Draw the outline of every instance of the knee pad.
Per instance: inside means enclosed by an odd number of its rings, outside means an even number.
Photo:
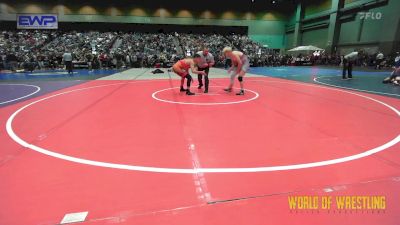
[[[243,77],[239,76],[238,78],[239,82],[242,82],[243,81]]]
[[[192,76],[189,74],[186,75],[187,83],[187,85],[189,88],[192,81]]]

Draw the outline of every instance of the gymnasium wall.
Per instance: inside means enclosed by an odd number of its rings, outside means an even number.
[[[294,32],[288,32],[290,33],[286,33],[285,38],[285,49],[287,49],[287,50],[292,48],[296,46],[293,46],[294,36]]]
[[[287,50],[297,46],[293,46],[294,36],[294,29],[296,21],[296,13],[294,12],[292,12],[289,16],[285,26],[285,33],[284,48]]]
[[[306,31],[305,30],[302,34],[302,45],[306,45],[325,46],[326,44],[326,43],[328,32],[328,28],[321,28],[323,29],[318,29]]]
[[[37,1],[0,1],[0,20],[15,21],[15,13],[58,13],[60,22],[95,22],[118,23],[160,24],[192,25],[231,26],[244,26],[248,27],[248,34],[252,39],[270,47],[279,49],[284,47],[284,27],[287,19],[283,13],[276,11],[256,10],[246,9],[208,10],[196,8],[196,4],[187,4],[190,8],[184,8],[176,4],[163,6],[162,4],[156,7],[152,4],[146,3],[142,1],[143,6],[137,6],[129,4],[122,4],[118,5],[112,4],[83,4],[76,1],[56,1],[44,4]]]
[[[390,0],[388,5],[378,7],[362,12],[369,12],[376,18],[361,19],[361,15],[355,13],[348,19],[344,20],[341,24],[338,46],[343,48],[351,46],[357,47],[357,46],[374,48],[376,47],[385,52],[390,52],[399,47],[399,37],[397,33],[399,29],[400,17],[399,11],[400,7],[400,1],[396,0]],[[380,19],[376,19],[378,14],[382,15]],[[353,3],[358,1],[353,0]]]
[[[358,1],[361,1],[359,0],[345,0],[345,4],[349,4],[354,3]]]
[[[373,51],[381,50],[385,53],[389,53],[400,50],[400,42],[399,38],[400,30],[400,0],[389,0],[387,3],[377,4],[373,6],[361,7],[364,4],[374,2],[367,0],[344,0],[344,7],[345,13],[340,17],[339,24],[338,39],[337,46],[338,52],[345,53],[357,48],[362,48]],[[332,0],[317,1],[311,0],[303,5],[304,12],[302,26],[300,34],[300,45],[314,45],[323,48],[327,48],[328,44],[328,37],[329,17],[331,13],[331,8]],[[289,49],[293,47],[293,34],[295,21],[294,14],[288,20],[286,27],[285,48]],[[372,16],[369,18],[361,19],[361,12],[368,12]]]
[[[304,25],[300,32],[300,45],[306,45],[325,46],[327,41],[328,28],[328,24],[326,21],[326,25],[321,27],[319,25],[315,28],[312,27],[313,23],[311,22]],[[331,7],[331,0],[326,0],[322,1],[318,0],[311,0],[304,3],[303,8],[303,19],[311,18],[322,13],[328,13]],[[286,25],[285,49],[289,49],[297,47],[293,45],[294,37],[294,28],[296,21],[296,16],[294,12],[288,18]],[[318,25],[321,21],[316,24]]]
[[[331,8],[332,0],[309,0],[304,2],[304,14],[305,18],[312,16],[319,13],[329,11]]]
[[[326,46],[327,42],[328,32],[328,23],[323,21],[314,22],[316,21],[311,21],[303,24],[300,34],[300,41],[301,45]],[[304,12],[303,19],[309,19],[322,14],[327,13],[331,10],[332,0],[309,0],[304,2],[303,8]],[[325,22],[325,26],[320,25]],[[296,46],[291,46],[294,47]]]

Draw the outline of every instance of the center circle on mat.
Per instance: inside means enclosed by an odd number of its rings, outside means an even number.
[[[214,97],[212,100],[216,101],[215,102],[207,102],[195,101],[191,102],[187,101],[180,101],[173,99],[168,99],[168,97],[174,97],[179,91],[179,87],[171,87],[173,88],[168,88],[157,91],[152,94],[152,98],[158,101],[175,104],[192,105],[223,105],[236,104],[243,103],[255,100],[259,97],[259,94],[253,90],[245,89],[244,88],[245,92],[250,92],[251,96],[249,97],[245,95],[246,99],[238,100],[238,96],[230,96],[235,99],[234,100],[222,101],[221,102],[217,101],[218,97]],[[200,95],[200,98],[204,96],[214,96],[210,94],[198,94],[196,93],[197,96],[190,96],[191,100],[198,100],[198,99]],[[165,92],[170,92],[170,96],[162,96],[162,94],[167,93]],[[222,94],[216,93],[218,94],[213,94],[216,95],[227,96],[226,93],[220,93]],[[221,86],[209,86],[212,87],[222,88]],[[236,88],[235,88],[233,89],[240,90]],[[207,101],[211,100],[207,99]]]
[[[102,167],[127,170],[147,172],[166,173],[192,174],[205,173],[238,173],[263,172],[293,170],[318,167],[323,166],[332,165],[359,159],[372,155],[385,150],[399,143],[400,141],[400,134],[388,142],[374,148],[364,151],[360,153],[344,157],[321,161],[307,163],[288,165],[257,167],[247,167],[235,168],[231,167],[227,168],[168,168],[130,165],[97,161],[75,157],[63,154],[35,145],[24,140],[15,133],[13,127],[13,122],[17,115],[24,110],[38,103],[58,96],[76,92],[105,87],[109,86],[122,85],[127,83],[113,83],[115,84],[101,85],[67,91],[45,97],[25,105],[13,113],[8,119],[6,125],[7,132],[13,140],[22,146],[46,155],[72,162],[88,165]],[[336,89],[324,86],[312,85],[304,83],[276,81],[267,81],[271,83],[284,83],[294,85],[301,85],[316,88],[328,89],[332,91],[345,93],[350,95],[354,95],[371,101],[377,104],[384,106],[400,117],[400,112],[394,107],[386,103],[371,97],[357,93],[339,89]],[[137,82],[129,82],[133,84]]]

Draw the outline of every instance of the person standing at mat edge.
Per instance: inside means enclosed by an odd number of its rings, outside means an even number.
[[[230,83],[228,87],[228,88],[223,89],[227,92],[231,92],[234,84],[234,80],[238,75],[238,82],[239,80],[241,90],[235,95],[244,95],[244,90],[243,79],[246,73],[250,66],[250,63],[248,57],[243,53],[239,51],[233,51],[231,47],[225,47],[223,50],[223,55],[228,58],[231,59],[232,64],[230,68],[229,67],[228,72],[230,75]]]
[[[347,80],[345,79],[350,79],[354,78],[352,76],[353,66],[354,62],[358,59],[359,55],[362,52],[360,51],[354,51],[348,54],[343,57],[343,68],[342,79]],[[347,70],[347,75],[349,76],[346,76],[346,72]]]
[[[208,48],[204,48],[203,51],[200,51],[196,53],[201,56],[201,61],[198,66],[198,71],[205,71],[206,74],[204,75],[205,85],[205,89],[204,93],[208,93],[209,85],[209,79],[208,74],[209,76],[209,70],[215,63],[213,55],[209,52]],[[203,76],[202,74],[198,74],[198,80],[199,84],[198,89],[201,89],[203,86]]]
[[[63,60],[65,65],[68,72],[68,74],[72,75],[73,73],[73,62],[72,64],[73,58],[72,53],[69,51],[67,49],[63,55]]]
[[[384,56],[382,52],[378,52],[377,56],[376,57],[376,62],[375,69],[381,69],[382,64],[381,66],[381,64],[384,60]]]
[[[180,92],[186,92],[186,95],[193,95],[195,94],[190,91],[190,86],[192,81],[192,77],[189,73],[189,69],[191,69],[192,73],[205,75],[207,74],[203,71],[198,71],[197,68],[196,68],[201,61],[201,56],[197,54],[195,54],[193,58],[186,58],[178,61],[178,62],[173,65],[172,69],[175,73],[181,77]],[[187,89],[183,89],[184,81],[186,78],[187,80]]]

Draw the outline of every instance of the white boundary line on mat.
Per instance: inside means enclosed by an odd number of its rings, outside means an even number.
[[[361,153],[340,158],[315,162],[299,164],[276,166],[238,168],[168,168],[141,166],[112,163],[96,161],[92,160],[79,158],[58,153],[48,149],[43,148],[27,142],[18,136],[14,131],[12,126],[14,120],[18,114],[27,108],[32,106],[40,102],[59,96],[75,92],[121,84],[127,84],[127,82],[119,83],[95,86],[67,91],[45,97],[32,102],[23,106],[14,112],[7,120],[6,127],[7,132],[12,139],[22,146],[46,155],[73,162],[87,165],[117,169],[147,172],[166,173],[188,174],[205,173],[242,173],[261,172],[280,171],[301,169],[318,167],[336,164],[363,158],[385,150],[395,145],[400,142],[400,134],[390,141],[379,146],[365,151]],[[267,81],[263,80],[264,82],[275,83],[283,83],[307,86],[318,88],[328,89],[334,91],[346,93],[353,95],[358,96],[382,105],[394,112],[400,118],[400,113],[396,108],[374,98],[355,93],[348,91],[323,86],[294,82]]]
[[[313,79],[315,83],[316,83],[332,87],[341,88],[351,90],[357,91],[370,93],[377,94],[387,95],[392,96],[396,96],[400,97],[400,95],[399,94],[389,93],[374,91],[367,90],[361,89],[352,88],[348,87],[335,85],[319,81],[318,79],[328,77],[334,77],[332,76],[319,76],[321,77],[316,77]]]
[[[23,86],[34,87],[37,89],[33,92],[28,94],[21,97],[16,98],[14,99],[1,102],[0,101],[0,105],[5,104],[23,99],[33,95],[39,92],[42,89],[39,86],[26,84],[0,84],[1,85],[7,85],[12,86],[14,85],[19,86]]]

